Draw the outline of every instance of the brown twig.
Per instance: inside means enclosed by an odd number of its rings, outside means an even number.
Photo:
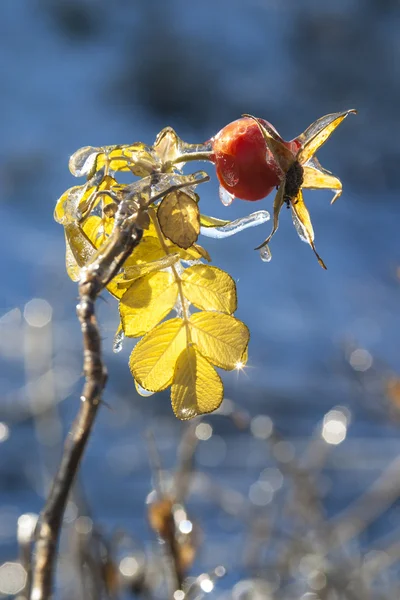
[[[122,203],[120,207],[113,233],[101,249],[83,269],[79,286],[79,302],[77,306],[77,313],[81,326],[84,350],[84,369],[85,381],[81,397],[81,405],[66,441],[60,466],[52,485],[49,495],[40,519],[40,524],[37,531],[36,556],[30,600],[47,600],[52,597],[52,583],[59,536],[66,504],[74,480],[101,401],[101,395],[107,380],[107,371],[102,361],[100,332],[95,315],[95,302],[98,296],[119,270],[141,238],[141,232],[135,225],[138,212],[129,215]]]

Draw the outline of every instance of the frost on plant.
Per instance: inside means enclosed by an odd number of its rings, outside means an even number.
[[[263,224],[269,220],[269,213],[262,209],[236,221],[226,221],[201,214],[198,186],[210,178],[201,170],[187,175],[181,172],[185,163],[205,159],[215,164],[221,184],[220,194],[226,206],[241,192],[246,200],[256,200],[278,187],[274,205],[274,220],[272,233],[261,246],[261,259],[266,262],[270,261],[269,241],[277,229],[280,210],[285,202],[291,207],[293,220],[301,239],[308,242],[316,254],[312,224],[301,193],[303,188],[328,188],[335,192],[335,199],[340,195],[342,187],[339,180],[320,166],[314,154],[351,110],[320,118],[293,142],[285,142],[268,122],[249,116],[224,128],[216,137],[204,144],[185,144],[169,126],[159,133],[152,147],[141,143],[79,149],[70,159],[69,165],[72,175],[86,178],[85,182],[66,191],[58,201],[55,210],[55,219],[64,226],[66,242],[66,269],[72,280],[79,281],[81,269],[102,254],[122,212],[130,209],[142,237],[119,272],[107,285],[107,289],[119,302],[120,324],[114,340],[114,352],[120,352],[125,337],[140,338],[130,356],[129,364],[138,392],[147,396],[170,387],[173,411],[179,419],[187,419],[216,410],[223,400],[223,383],[216,369],[231,370],[246,363],[249,332],[246,326],[234,316],[237,307],[236,286],[229,274],[210,264],[211,259],[206,249],[199,244],[199,236],[224,238],[250,227]],[[132,183],[118,183],[119,172],[132,173]],[[226,164],[232,177],[227,181]]]
[[[141,206],[137,223],[143,231],[142,239],[126,261],[123,268],[107,287],[108,291],[118,299],[121,323],[114,341],[114,351],[121,350],[124,337],[141,338],[133,349],[129,362],[138,392],[145,395],[171,387],[172,410],[182,420],[217,409],[223,398],[223,384],[216,368],[231,370],[245,361],[249,335],[247,327],[233,316],[237,306],[236,286],[229,274],[210,264],[209,253],[197,242],[200,234],[221,238],[266,221],[270,217],[266,211],[259,211],[245,218],[230,222],[200,214],[197,186],[209,178],[202,170],[185,176],[181,172],[182,165],[189,161],[210,159],[211,144],[194,145],[183,143],[171,128],[166,128],[158,136],[152,148],[140,143],[99,148],[87,147],[79,150],[71,157],[69,165],[73,175],[86,177],[86,183],[67,190],[58,201],[55,210],[55,219],[64,226],[66,241],[66,265],[69,276],[74,280],[79,280],[80,271],[99,251],[112,233],[121,199]],[[119,184],[117,176],[122,171],[131,172],[135,179],[131,184]]]

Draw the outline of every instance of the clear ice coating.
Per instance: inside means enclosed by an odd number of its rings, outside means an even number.
[[[154,395],[155,392],[154,392],[147,390],[144,388],[135,380],[135,386],[138,393],[140,395],[144,397],[148,397]]]
[[[114,353],[118,353],[122,351],[123,347],[123,343],[125,336],[124,332],[122,328],[119,328],[116,333],[114,337],[113,344],[113,351]]]
[[[91,173],[94,168],[97,156],[101,152],[101,148],[88,146],[80,149],[75,152],[70,158],[69,163],[69,167],[71,174],[76,177],[87,176]]]
[[[228,206],[231,205],[235,197],[234,195],[229,192],[221,185],[219,187],[219,196],[221,201],[224,206]]]
[[[263,262],[270,262],[272,258],[271,252],[268,245],[264,245],[266,246],[261,247],[259,251],[260,257]]]
[[[292,207],[292,220],[296,230],[299,236],[302,241],[308,244],[309,243],[309,239],[307,237],[306,230],[304,226],[301,222]],[[315,236],[312,236],[312,240],[313,238]]]
[[[268,211],[260,210],[230,222],[225,225],[218,227],[206,227],[202,226],[200,232],[206,237],[216,238],[220,239],[232,236],[248,228],[254,227],[265,223],[270,219],[270,215]]]

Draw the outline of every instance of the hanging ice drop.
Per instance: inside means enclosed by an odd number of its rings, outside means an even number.
[[[264,262],[270,262],[272,258],[271,252],[268,245],[264,245],[266,246],[261,247],[259,251],[261,260]]]
[[[224,206],[228,206],[231,205],[235,197],[233,194],[229,193],[226,189],[221,186],[219,186],[219,196],[221,201]]]
[[[122,351],[123,347],[123,343],[125,336],[124,332],[122,328],[119,328],[116,333],[114,337],[113,344],[113,351],[114,353],[118,353]]]

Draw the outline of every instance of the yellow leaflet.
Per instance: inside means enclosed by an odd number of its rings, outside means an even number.
[[[218,311],[231,314],[236,310],[237,306],[236,286],[232,278],[227,273],[216,267],[205,265],[195,265],[185,270],[181,276],[184,293],[188,300],[196,307],[206,311]]]
[[[101,198],[104,205],[114,201],[108,196],[95,197],[95,192],[101,190],[101,191],[108,190],[117,183],[115,179],[109,176],[105,176],[98,187],[86,187],[89,185],[75,186],[67,190],[58,200],[55,208],[54,215],[55,220],[61,224],[66,225],[77,220],[89,210],[92,210],[99,202]]]
[[[65,235],[73,256],[77,264],[81,268],[86,264],[95,253],[96,249],[86,235],[76,223],[71,223],[65,226]]]
[[[245,324],[234,317],[226,314],[213,312],[201,312],[193,314],[190,318],[190,327],[192,340],[198,347],[202,355],[209,359],[213,364],[226,370],[231,370],[235,368],[237,364],[241,359],[249,341],[249,331]]]
[[[173,274],[169,272],[157,272],[144,276],[132,283],[121,299],[119,307],[122,325],[125,335],[129,337],[138,337],[143,335],[149,331],[159,323],[172,309],[177,301],[178,292],[178,288]]]
[[[128,267],[134,266],[158,260],[165,256],[165,251],[157,238],[150,235],[145,235],[125,263],[125,267],[129,274]]]
[[[133,376],[141,386],[147,390],[157,392],[167,388],[172,382],[175,364],[179,355],[186,346],[186,335],[185,326],[183,320],[179,318],[175,318],[167,321],[157,326],[147,334],[137,343],[130,356],[129,365]]]
[[[223,399],[223,385],[219,376],[208,360],[201,355],[194,346],[189,346],[182,351],[177,360],[175,368],[173,383],[171,390],[171,395],[172,405],[175,415],[182,420],[187,420],[199,415],[211,412],[217,409],[220,405]]]
[[[182,191],[176,191],[166,195],[158,207],[157,216],[163,235],[180,247],[186,249],[192,246],[197,239],[200,232],[200,213],[197,203],[186,193]]]

